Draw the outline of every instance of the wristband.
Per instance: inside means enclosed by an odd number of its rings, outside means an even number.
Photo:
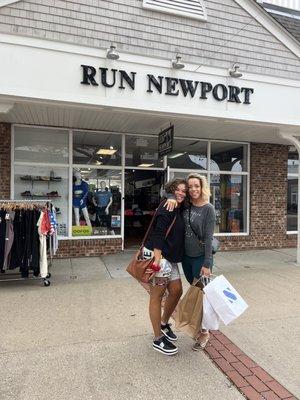
[[[157,272],[160,271],[160,266],[154,262],[153,262],[150,267],[153,271]]]

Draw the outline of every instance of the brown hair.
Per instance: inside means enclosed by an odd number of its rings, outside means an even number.
[[[168,194],[169,193],[175,194],[175,191],[180,184],[184,184],[186,188],[186,190],[188,190],[187,183],[185,179],[179,178],[177,178],[170,181],[165,184],[165,190]]]

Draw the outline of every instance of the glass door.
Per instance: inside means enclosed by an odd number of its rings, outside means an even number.
[[[150,223],[152,217],[161,200],[161,195],[164,184],[166,174],[164,170],[127,169],[125,170],[124,203],[124,240],[125,248],[130,248],[139,246]]]

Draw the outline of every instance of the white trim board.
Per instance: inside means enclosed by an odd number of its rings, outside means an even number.
[[[291,51],[298,57],[300,58],[300,45],[296,38],[287,31],[270,15],[258,4],[253,0],[233,0],[246,11],[254,18],[266,29]]]
[[[15,3],[21,0],[0,0],[0,7],[1,7]]]

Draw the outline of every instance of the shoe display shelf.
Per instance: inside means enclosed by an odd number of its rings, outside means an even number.
[[[50,199],[61,198],[61,197],[56,190],[46,193],[42,192],[32,193],[32,191],[34,188],[35,183],[40,183],[38,184],[45,183],[47,184],[48,191],[50,188],[50,184],[52,183],[59,182],[63,181],[61,177],[49,176],[40,176],[24,175],[19,177],[22,182],[30,182],[31,184],[31,191],[29,190],[25,190],[27,191],[21,193],[21,196],[26,198],[33,199]]]

